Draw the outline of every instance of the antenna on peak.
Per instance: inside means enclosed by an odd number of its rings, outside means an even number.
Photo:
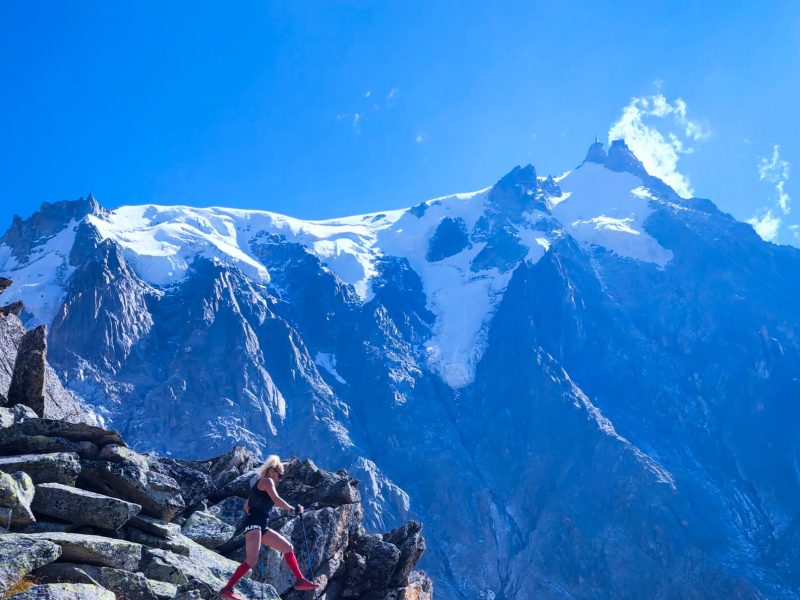
[[[595,138],[594,143],[599,143],[599,139],[597,134],[595,134]]]

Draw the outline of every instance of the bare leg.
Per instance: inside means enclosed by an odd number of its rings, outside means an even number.
[[[258,561],[260,546],[259,541],[260,535],[260,531],[256,529],[246,532],[245,537],[246,561],[251,567],[255,567]]]
[[[267,530],[261,537],[261,543],[277,550],[283,554],[284,560],[297,579],[295,583],[295,589],[306,590],[318,589],[319,585],[311,582],[306,579],[301,572],[291,543],[278,533],[273,530]]]

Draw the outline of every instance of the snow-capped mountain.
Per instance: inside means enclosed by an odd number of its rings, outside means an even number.
[[[438,598],[659,598],[798,597],[800,562],[794,551],[800,495],[797,373],[800,366],[800,251],[763,242],[753,230],[701,199],[683,199],[650,174],[620,140],[606,151],[596,142],[580,166],[557,177],[539,177],[532,166],[518,167],[487,189],[430,200],[407,209],[322,221],[305,221],[264,211],[148,205],[105,210],[94,199],[46,204],[29,220],[16,219],[0,244],[0,272],[15,282],[4,294],[25,303],[27,323],[49,326],[50,358],[67,385],[141,448],[196,458],[240,442],[256,449],[316,456],[326,468],[344,466],[360,474],[371,527],[388,527],[411,513],[425,522],[431,549],[423,566],[435,577]]]

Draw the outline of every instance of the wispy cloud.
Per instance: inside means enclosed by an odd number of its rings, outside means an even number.
[[[621,137],[641,161],[649,173],[663,180],[683,197],[693,197],[693,190],[688,177],[678,171],[678,163],[681,155],[690,154],[696,149],[690,143],[704,141],[710,137],[710,130],[698,120],[688,118],[688,105],[683,99],[678,98],[671,102],[661,93],[653,95],[632,98],[629,104],[623,108],[621,116],[611,127],[608,133],[609,142]]]
[[[754,216],[747,220],[747,223],[751,224],[760,237],[766,241],[773,241],[777,236],[781,223],[781,219],[778,217],[773,215],[771,210],[767,209],[760,217]]]
[[[423,143],[427,140],[427,136],[426,135],[422,133],[418,133],[415,138],[415,142],[419,144]]]
[[[791,199],[789,195],[785,190],[785,184],[789,180],[790,166],[788,162],[780,157],[780,145],[774,145],[771,157],[759,157],[757,167],[760,180],[774,185],[776,195],[774,207],[762,207],[754,216],[747,220],[764,240],[773,241],[778,235],[782,221],[780,217],[773,214],[773,209],[778,210],[784,215],[788,215],[791,211],[790,203]],[[796,225],[789,225],[788,228],[791,232],[795,240],[800,241],[800,227]]]
[[[790,214],[790,202],[791,198],[785,190],[785,185],[789,178],[790,164],[785,160],[781,159],[780,154],[780,147],[774,144],[771,158],[760,157],[758,167],[759,178],[763,181],[767,181],[774,184],[777,194],[777,199],[778,205],[784,214]]]
[[[392,100],[396,97],[399,92],[399,88],[391,88],[387,94],[385,101],[380,100],[382,92],[375,92],[372,88],[368,88],[359,99],[356,105],[360,109],[356,112],[337,113],[335,117],[337,121],[348,121],[351,123],[353,132],[357,135],[361,134],[365,126],[371,121],[377,117],[376,113],[383,108],[390,109],[393,107]]]

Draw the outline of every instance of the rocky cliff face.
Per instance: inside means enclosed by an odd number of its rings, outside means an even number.
[[[797,598],[800,485],[796,467],[800,416],[796,404],[800,358],[800,251],[762,242],[750,227],[721,212],[709,200],[681,198],[649,173],[621,141],[607,151],[595,144],[581,166],[557,178],[539,176],[532,166],[516,168],[488,189],[424,202],[410,209],[311,223],[267,212],[156,206],[122,207],[110,213],[83,203],[54,221],[57,210],[16,223],[0,251],[0,271],[18,279],[6,294],[27,304],[20,315],[28,325],[50,324],[50,355],[68,387],[125,436],[135,450],[167,453],[175,464],[207,452],[224,453],[232,443],[292,455],[312,454],[325,468],[343,465],[360,481],[367,530],[396,529],[413,514],[424,520],[430,548],[422,560],[443,598]],[[109,481],[100,467],[86,465],[87,471]]]
[[[133,452],[117,432],[101,428],[79,405],[69,405],[71,421],[54,414],[64,409],[63,398],[54,399],[48,390],[61,390],[46,362],[44,327],[19,335],[21,326],[14,315],[4,315],[1,323],[0,358],[13,366],[7,406],[0,407],[0,597],[21,600],[112,600],[149,600],[213,598],[242,559],[244,539],[240,531],[244,504],[257,463],[256,455],[240,446],[212,459],[197,461],[171,459]],[[278,553],[263,549],[260,563],[238,588],[248,600],[315,597],[328,599],[423,600],[432,598],[432,584],[425,574],[412,570],[426,548],[419,522],[412,521],[384,534],[366,534],[358,482],[343,470],[334,473],[321,470],[312,461],[291,459],[278,492],[291,503],[302,503],[307,509],[301,518],[274,513],[272,527],[292,541],[308,575],[323,586],[317,594],[295,592]]]

